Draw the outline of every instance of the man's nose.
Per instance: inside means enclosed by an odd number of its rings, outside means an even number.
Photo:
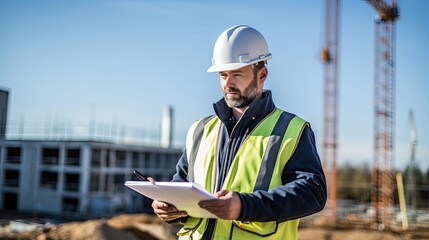
[[[235,82],[233,77],[230,75],[229,75],[225,77],[224,82],[225,80],[225,85],[228,86],[233,85],[234,81]]]

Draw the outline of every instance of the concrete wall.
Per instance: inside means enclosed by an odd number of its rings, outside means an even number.
[[[181,149],[161,148],[138,146],[129,146],[106,143],[89,142],[47,141],[12,141],[2,140],[0,144],[0,188],[0,210],[4,207],[3,192],[16,192],[18,196],[17,207],[19,211],[50,214],[73,217],[88,217],[112,215],[118,212],[128,212],[143,211],[143,205],[150,206],[149,200],[122,185],[124,181],[135,179],[131,171],[137,168],[149,175],[168,180],[175,171],[174,167],[181,153]],[[4,171],[10,169],[19,170],[19,187],[4,187],[3,180]],[[59,148],[58,164],[51,165],[42,163],[43,148]],[[9,147],[21,147],[21,162],[17,164],[4,163],[6,151],[4,150]],[[43,171],[57,173],[56,188],[52,189],[41,186],[41,175]],[[65,165],[67,157],[67,149],[80,149],[80,166]],[[79,183],[77,192],[64,189],[67,174],[79,174]],[[64,198],[77,199],[78,204],[74,212],[64,211]],[[91,165],[93,150],[100,150],[101,160],[100,166]],[[125,165],[116,166],[117,161],[116,156],[116,151],[125,151]],[[91,174],[98,175],[98,190],[91,191]],[[116,185],[114,181],[116,175]]]

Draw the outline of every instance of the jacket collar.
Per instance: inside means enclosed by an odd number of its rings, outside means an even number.
[[[262,98],[251,103],[242,116],[241,119],[256,118],[261,115],[265,116],[266,115],[273,111],[275,107],[270,90],[264,90]],[[225,122],[232,118],[232,110],[227,104],[224,98],[223,98],[217,102],[213,104],[214,110],[219,119]]]

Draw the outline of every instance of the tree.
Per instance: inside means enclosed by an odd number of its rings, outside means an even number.
[[[338,168],[338,175],[337,179],[338,183],[337,187],[338,197],[339,199],[343,199],[354,200],[361,203],[370,202],[371,188],[370,189],[371,179],[371,172],[369,166],[366,164],[362,164],[358,166],[355,166],[348,162]]]

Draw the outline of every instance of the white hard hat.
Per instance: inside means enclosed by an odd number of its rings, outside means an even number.
[[[258,62],[268,60],[272,58],[271,53],[269,53],[267,42],[260,32],[255,29],[245,25],[237,25],[225,30],[218,38],[215,44],[213,52],[212,66],[206,72],[215,72],[235,70]]]

